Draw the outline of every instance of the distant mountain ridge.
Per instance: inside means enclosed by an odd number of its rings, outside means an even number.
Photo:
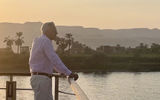
[[[90,28],[86,28],[82,26],[56,26],[59,33],[59,36],[64,36],[65,33],[72,33],[74,38],[78,41],[87,45],[94,49],[99,46],[104,45],[113,45],[120,44],[120,45],[128,47],[129,46],[134,47],[138,45],[140,44],[138,43],[146,43],[150,45],[150,44],[155,43],[160,43],[160,29],[156,28],[154,29],[142,28],[124,29],[106,29]],[[14,37],[16,32],[23,32],[24,39],[25,43],[24,45],[28,45],[31,46],[31,43],[34,38],[41,34],[40,29],[40,28],[42,24],[41,22],[27,22],[22,24],[18,23],[0,23],[0,47],[4,47],[6,45],[3,43],[4,37],[9,36]]]

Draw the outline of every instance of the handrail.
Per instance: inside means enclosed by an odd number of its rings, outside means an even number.
[[[0,73],[0,76],[31,76],[31,73]],[[52,76],[56,77],[56,76],[60,77],[64,77],[64,75],[62,75],[59,73],[53,73]]]
[[[52,76],[55,77],[55,91],[54,95],[55,93],[54,100],[58,100],[58,96],[59,90],[58,91],[59,83],[59,77],[65,77],[65,76],[59,73],[53,73]],[[16,76],[31,76],[31,73],[0,73],[0,76],[9,76],[10,77],[10,81],[8,82],[13,82],[13,77]],[[30,88],[15,88],[15,90],[13,91],[20,90],[33,90]],[[8,91],[11,91],[7,89],[9,88],[5,87],[7,88],[0,88],[0,89],[4,89]],[[14,96],[13,95],[11,96],[15,99],[12,100],[16,100],[16,95],[15,97],[16,93]],[[9,98],[7,95],[6,100],[10,100],[7,98]],[[8,93],[7,91],[6,93]],[[17,92],[13,92],[15,93]]]
[[[76,82],[76,80],[75,82],[72,78],[68,78],[68,81],[71,87],[73,92],[75,93],[77,100],[89,100],[89,99],[82,89],[80,87]]]
[[[61,93],[71,95],[76,95],[77,100],[89,100],[87,96],[80,87],[72,78],[68,78],[68,81],[71,87],[73,92],[75,93],[73,94],[74,93],[69,93],[61,91],[58,90],[58,86],[59,82],[57,81],[59,81],[59,77],[66,77],[66,76],[59,73],[54,73],[51,75],[55,77],[55,100],[58,100],[58,92]],[[10,80],[12,83],[13,79],[13,76],[31,76],[31,73],[0,73],[0,76],[10,76]],[[16,88],[16,90],[31,90],[33,89],[23,88]],[[7,89],[5,88],[0,88],[1,89]]]
[[[61,93],[71,95],[76,95],[74,93],[70,93],[62,91],[59,91],[59,93]]]

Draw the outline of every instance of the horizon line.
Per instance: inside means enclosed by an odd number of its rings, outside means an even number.
[[[156,27],[152,28],[146,27],[132,27],[128,28],[130,27],[126,28],[103,28],[95,27],[89,26],[91,27],[80,25],[62,25],[56,24],[56,26],[60,27],[58,26],[72,27],[76,27],[89,28],[97,29],[102,30],[115,30],[128,29],[152,29],[150,30],[156,29],[160,30],[160,28]],[[0,24],[20,24],[33,23],[42,23],[42,24],[45,22],[37,21],[26,21],[24,22],[0,22]],[[47,20],[46,22],[48,22]]]

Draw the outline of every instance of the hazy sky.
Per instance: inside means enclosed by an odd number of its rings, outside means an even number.
[[[55,21],[56,25],[78,25],[87,27],[110,28],[115,28],[113,29],[122,28],[133,28],[137,27],[160,28],[160,11],[159,13],[160,5],[160,0],[0,0],[0,22],[10,22],[23,23],[27,21],[39,21],[43,22],[48,21]]]

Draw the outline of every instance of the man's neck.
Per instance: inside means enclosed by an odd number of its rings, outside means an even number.
[[[43,36],[45,36],[47,38],[51,41],[52,41],[47,35],[43,34]]]

